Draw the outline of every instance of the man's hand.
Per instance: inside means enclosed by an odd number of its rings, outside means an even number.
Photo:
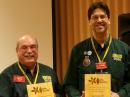
[[[113,92],[111,92],[111,97],[120,97],[117,93]],[[85,97],[85,94],[83,90],[81,97]]]
[[[81,97],[85,97],[85,92],[83,90],[82,93]]]
[[[56,97],[56,94],[54,92],[54,97]]]
[[[117,94],[119,93],[111,92],[111,97],[121,97]]]

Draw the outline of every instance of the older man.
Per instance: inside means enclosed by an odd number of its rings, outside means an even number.
[[[0,97],[27,97],[27,85],[32,84],[43,83],[49,80],[43,79],[49,76],[52,83],[54,92],[56,93],[57,97],[59,97],[61,92],[60,89],[60,85],[59,85],[57,77],[53,70],[49,67],[43,64],[37,62],[38,56],[38,44],[37,39],[29,35],[25,35],[20,38],[19,39],[17,43],[16,52],[17,52],[18,62],[15,63],[6,68],[1,74],[0,77]]]

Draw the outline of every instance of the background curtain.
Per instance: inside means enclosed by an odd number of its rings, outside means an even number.
[[[129,1],[130,0],[55,0],[55,25],[56,47],[56,51],[55,55],[56,59],[56,69],[60,82],[62,82],[66,73],[66,72],[68,65],[69,58],[72,47],[79,42],[89,37],[90,36],[88,19],[87,16],[87,11],[91,3],[92,3],[96,1],[103,1],[107,3],[110,9],[111,15],[111,21],[110,32],[113,37],[118,38],[118,15],[123,14],[121,13],[126,13],[130,12]]]

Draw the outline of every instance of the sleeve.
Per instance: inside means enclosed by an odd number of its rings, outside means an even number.
[[[125,47],[128,48],[126,51],[125,61],[124,62],[126,65],[126,70],[124,76],[125,74],[124,79],[124,83],[123,81],[124,86],[120,89],[118,93],[120,97],[130,97],[130,48],[129,47]]]
[[[1,75],[0,73],[0,97],[12,97],[12,86],[10,80],[10,79],[6,74],[2,73]]]
[[[78,59],[79,61],[75,48],[73,48],[71,54],[70,58],[67,72],[65,76],[65,78],[63,84],[64,89],[68,96],[69,97],[80,97],[81,95],[81,91],[78,90],[78,83],[79,85],[78,80],[78,75],[77,66],[75,65],[79,64],[77,62]]]
[[[58,80],[58,78],[55,72],[52,70],[52,79],[53,89],[56,95],[56,97],[62,97],[63,93],[62,87],[61,86]]]

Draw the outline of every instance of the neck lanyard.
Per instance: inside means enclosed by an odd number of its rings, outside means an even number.
[[[112,37],[110,37],[109,44],[102,59],[102,61],[98,54],[96,49],[92,38],[91,39],[92,45],[97,57],[99,62],[102,62],[105,58],[108,53],[112,40]]]
[[[34,82],[32,83],[27,75],[20,65],[18,61],[18,66],[19,68],[26,78],[28,80],[29,84],[36,84],[38,77],[39,70],[39,66],[37,62],[37,71]]]

